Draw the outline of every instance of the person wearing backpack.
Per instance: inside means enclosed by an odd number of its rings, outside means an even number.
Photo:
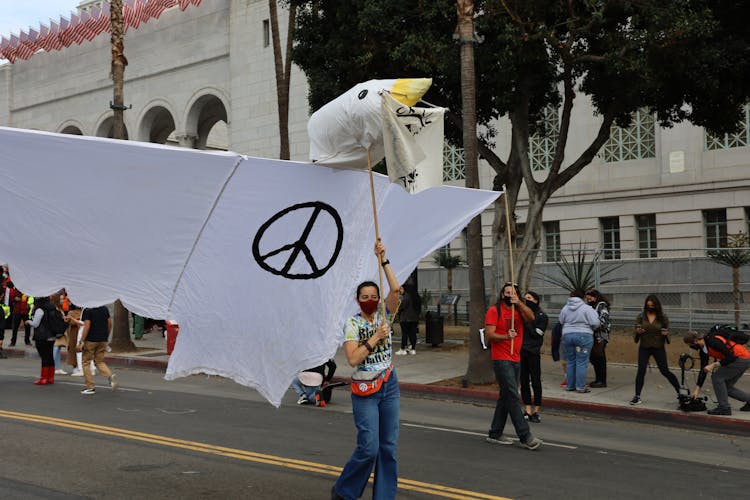
[[[750,367],[750,352],[744,344],[749,338],[742,332],[725,326],[712,328],[708,334],[701,336],[696,332],[689,332],[684,335],[683,340],[691,348],[699,351],[701,368],[693,395],[693,399],[697,397],[708,373],[712,373],[712,384],[718,403],[716,408],[710,409],[707,413],[711,415],[731,415],[731,407],[727,398],[731,397],[745,403],[739,411],[750,411],[750,394],[739,389],[735,386],[742,376]],[[713,357],[716,361],[709,364],[709,357]]]
[[[26,320],[25,324],[33,328],[33,338],[38,353],[41,359],[41,374],[39,379],[34,382],[35,385],[50,385],[54,383],[55,369],[53,355],[53,345],[56,338],[49,327],[48,323],[50,312],[55,309],[50,297],[36,297],[34,301],[34,307],[31,320]]]

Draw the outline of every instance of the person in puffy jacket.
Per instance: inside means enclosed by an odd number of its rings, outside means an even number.
[[[559,321],[562,325],[562,339],[567,357],[566,390],[581,393],[591,392],[585,385],[586,374],[588,366],[590,353],[594,340],[593,332],[600,326],[599,315],[584,300],[584,290],[576,289],[571,292],[566,304],[560,312]]]

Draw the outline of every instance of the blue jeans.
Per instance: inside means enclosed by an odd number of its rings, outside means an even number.
[[[375,465],[375,473],[372,499],[377,500],[393,499],[396,495],[398,475],[397,464],[397,446],[399,430],[400,404],[400,391],[395,370],[393,370],[388,381],[384,383],[380,391],[370,396],[351,396],[355,423],[358,430],[356,449],[345,466],[334,487],[337,494],[348,500],[358,499],[362,496],[372,470]]]
[[[61,359],[60,352],[62,348],[62,346],[53,346],[53,357],[55,369],[57,370],[61,369]]]
[[[297,376],[293,380],[291,385],[296,394],[300,397],[305,396],[309,404],[315,404],[316,401],[315,396],[317,390],[320,389],[320,386],[310,386],[304,385]]]
[[[567,361],[567,369],[566,373],[567,385],[567,390],[584,390],[587,370],[589,362],[590,353],[594,340],[592,333],[576,332],[564,334],[562,341],[565,346]]]
[[[510,417],[520,441],[525,443],[531,435],[528,422],[524,418],[518,391],[520,372],[520,363],[506,360],[493,360],[493,368],[499,387],[499,394],[489,433],[489,437],[498,438],[502,435],[508,416]]]

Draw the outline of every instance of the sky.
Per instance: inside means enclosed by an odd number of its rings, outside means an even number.
[[[27,31],[30,26],[38,31],[40,21],[48,25],[50,18],[59,20],[60,14],[69,19],[71,11],[75,12],[80,0],[0,0],[0,36],[7,36],[11,33],[18,34],[20,28]]]

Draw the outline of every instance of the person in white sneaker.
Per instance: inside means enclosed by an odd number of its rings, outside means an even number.
[[[95,386],[90,366],[92,360],[100,373],[109,379],[110,384],[113,390],[117,390],[118,384],[116,375],[111,372],[104,359],[107,349],[109,334],[112,327],[112,320],[106,306],[84,309],[81,318],[84,324],[81,341],[78,343],[77,350],[83,353],[82,363],[86,387],[81,393],[85,395],[95,394]]]
[[[71,304],[68,313],[65,318],[69,324],[69,328],[67,333],[68,339],[68,352],[67,363],[75,369],[69,375],[73,377],[83,377],[82,362],[82,352],[77,350],[77,344],[81,341],[84,323],[81,320],[82,309],[77,305]],[[92,374],[95,374],[95,368],[92,360],[91,365]]]
[[[413,284],[407,283],[400,287],[401,302],[399,308],[399,322],[402,333],[401,349],[394,354],[398,355],[416,355],[416,346],[418,331],[418,323],[421,310],[421,299],[416,288]]]

